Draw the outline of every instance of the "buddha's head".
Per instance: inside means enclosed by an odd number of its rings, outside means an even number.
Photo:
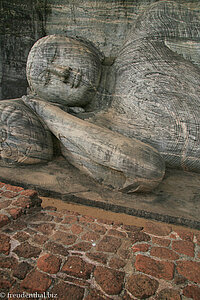
[[[84,106],[91,101],[95,93],[99,83],[101,72],[101,55],[95,47],[91,44],[74,38],[62,36],[51,35],[40,39],[33,46],[29,54],[27,62],[27,78],[31,89],[40,97],[48,101],[61,104],[67,106]]]

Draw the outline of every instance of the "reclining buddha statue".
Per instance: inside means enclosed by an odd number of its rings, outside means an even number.
[[[113,84],[111,99],[107,106],[101,106],[101,97],[97,98],[100,102],[97,109],[91,113],[91,104],[99,91],[99,86],[102,76],[102,65],[104,61],[104,57],[92,43],[78,38],[53,35],[44,37],[37,41],[29,53],[27,64],[27,78],[32,93],[27,96],[23,96],[21,100],[6,100],[0,102],[1,150],[2,163],[8,165],[32,164],[51,160],[53,155],[52,133],[59,142],[62,155],[74,166],[100,183],[123,192],[150,191],[161,182],[165,173],[165,166],[198,172],[200,171],[200,128],[199,124],[200,108],[200,69],[196,63],[170,49],[169,45],[172,40],[198,45],[200,38],[200,21],[197,14],[171,1],[160,1],[150,6],[138,17],[118,55],[110,67],[110,72]]]

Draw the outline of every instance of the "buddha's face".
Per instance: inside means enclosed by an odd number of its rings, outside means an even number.
[[[40,97],[48,101],[68,106],[83,106],[90,102],[96,91],[99,82],[101,70],[101,65],[100,60],[96,52],[91,48],[78,40],[67,37],[55,36],[48,36],[41,39],[34,45],[29,54],[27,64],[27,78],[31,89]]]

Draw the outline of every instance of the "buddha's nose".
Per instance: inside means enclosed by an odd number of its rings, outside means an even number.
[[[54,75],[55,75],[62,79],[63,81],[69,77],[70,73],[71,70],[73,70],[69,67],[65,66],[65,67],[57,65],[51,65],[48,69],[48,71]]]

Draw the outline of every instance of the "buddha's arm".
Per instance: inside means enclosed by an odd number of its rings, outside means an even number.
[[[143,143],[135,139],[130,139],[124,136],[110,130],[77,118],[71,115],[57,107],[41,100],[25,98],[25,104],[32,108],[43,120],[51,131],[61,142],[63,150],[63,154],[71,163],[97,180],[116,189],[128,192],[141,191],[149,191],[159,184],[163,177],[165,168],[162,158],[156,150],[150,146]]]

